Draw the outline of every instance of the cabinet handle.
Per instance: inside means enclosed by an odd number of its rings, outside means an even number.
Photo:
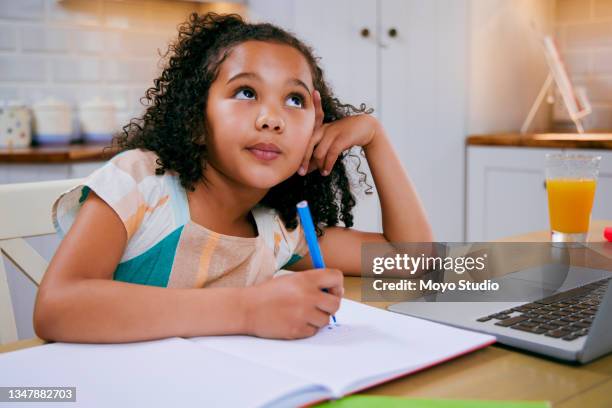
[[[390,28],[388,31],[388,35],[393,38],[395,38],[398,34],[398,32],[396,28]]]
[[[364,38],[368,38],[370,34],[370,32],[368,28],[362,28],[360,32],[361,36]]]

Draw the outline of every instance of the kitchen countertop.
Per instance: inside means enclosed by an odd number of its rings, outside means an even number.
[[[50,163],[71,163],[82,162],[103,161],[107,160],[113,156],[115,152],[103,145],[96,145],[75,144],[63,146],[46,146],[19,148],[0,148],[0,163],[16,163],[27,164]]]
[[[466,140],[467,146],[496,146],[519,147],[556,148],[573,148],[596,149],[612,149],[612,132],[602,133],[587,133],[583,134],[569,133],[542,133],[521,135],[520,133],[470,135]]]
[[[522,135],[518,133],[489,134],[471,135],[466,139],[467,146],[495,146],[518,147],[559,148],[612,149],[612,132],[603,133],[586,133],[581,135],[573,133],[542,133]],[[103,145],[72,144],[64,146],[44,146],[21,148],[0,148],[0,163],[19,163],[24,164],[47,163],[67,163],[101,161],[109,160],[115,153]]]

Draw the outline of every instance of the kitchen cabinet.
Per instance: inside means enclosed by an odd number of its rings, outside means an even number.
[[[467,57],[467,30],[468,8],[467,0],[440,0],[422,1],[400,0],[337,0],[287,1],[280,9],[268,0],[254,0],[249,3],[249,9],[255,19],[271,21],[292,31],[314,48],[334,92],[344,102],[358,106],[362,102],[374,108],[374,113],[382,122],[425,206],[437,240],[463,240],[464,194],[465,85]],[[381,220],[377,196],[360,194],[355,212],[356,228],[373,231],[382,231]]]
[[[600,170],[591,219],[612,219],[612,150],[582,149],[549,149],[526,147],[502,147],[468,146],[467,181],[466,193],[467,201],[467,241],[488,241],[532,231],[549,229],[547,198],[545,182],[545,153],[568,152],[602,156]]]

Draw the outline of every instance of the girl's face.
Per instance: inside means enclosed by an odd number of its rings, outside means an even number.
[[[312,96],[313,82],[309,66],[304,56],[291,46],[259,41],[247,41],[234,47],[221,65],[218,76],[210,87],[206,110],[209,133],[206,141],[208,154],[207,164],[225,176],[242,185],[262,189],[269,189],[293,175],[298,169],[313,131],[315,115]]]

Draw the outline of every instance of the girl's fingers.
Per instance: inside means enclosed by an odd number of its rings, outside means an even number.
[[[334,164],[342,151],[341,147],[337,140],[329,149],[327,153],[323,167],[323,171],[324,175],[330,174]]]
[[[313,156],[317,164],[318,168],[322,171],[324,170],[324,165],[328,150],[334,141],[336,137],[335,132],[328,131],[320,141],[316,147],[313,152]]]
[[[322,291],[317,301],[317,308],[329,315],[335,314],[340,307],[341,297],[336,295],[323,292]]]
[[[326,326],[329,322],[330,314],[319,309],[314,309],[308,317],[308,324],[320,328]]]
[[[326,289],[331,292],[333,289],[342,290],[344,279],[343,274],[339,269],[326,268],[322,269],[314,269],[310,270],[306,273],[310,274],[311,278],[310,278],[315,284],[318,289]]]
[[[345,290],[343,286],[338,287],[337,285],[336,287],[332,287],[328,289],[328,293],[337,297],[342,298],[344,295]]]
[[[310,140],[305,154],[298,173],[303,176],[309,171],[312,154],[316,144],[318,143],[322,136],[324,132],[324,128],[320,128],[315,130]]]

